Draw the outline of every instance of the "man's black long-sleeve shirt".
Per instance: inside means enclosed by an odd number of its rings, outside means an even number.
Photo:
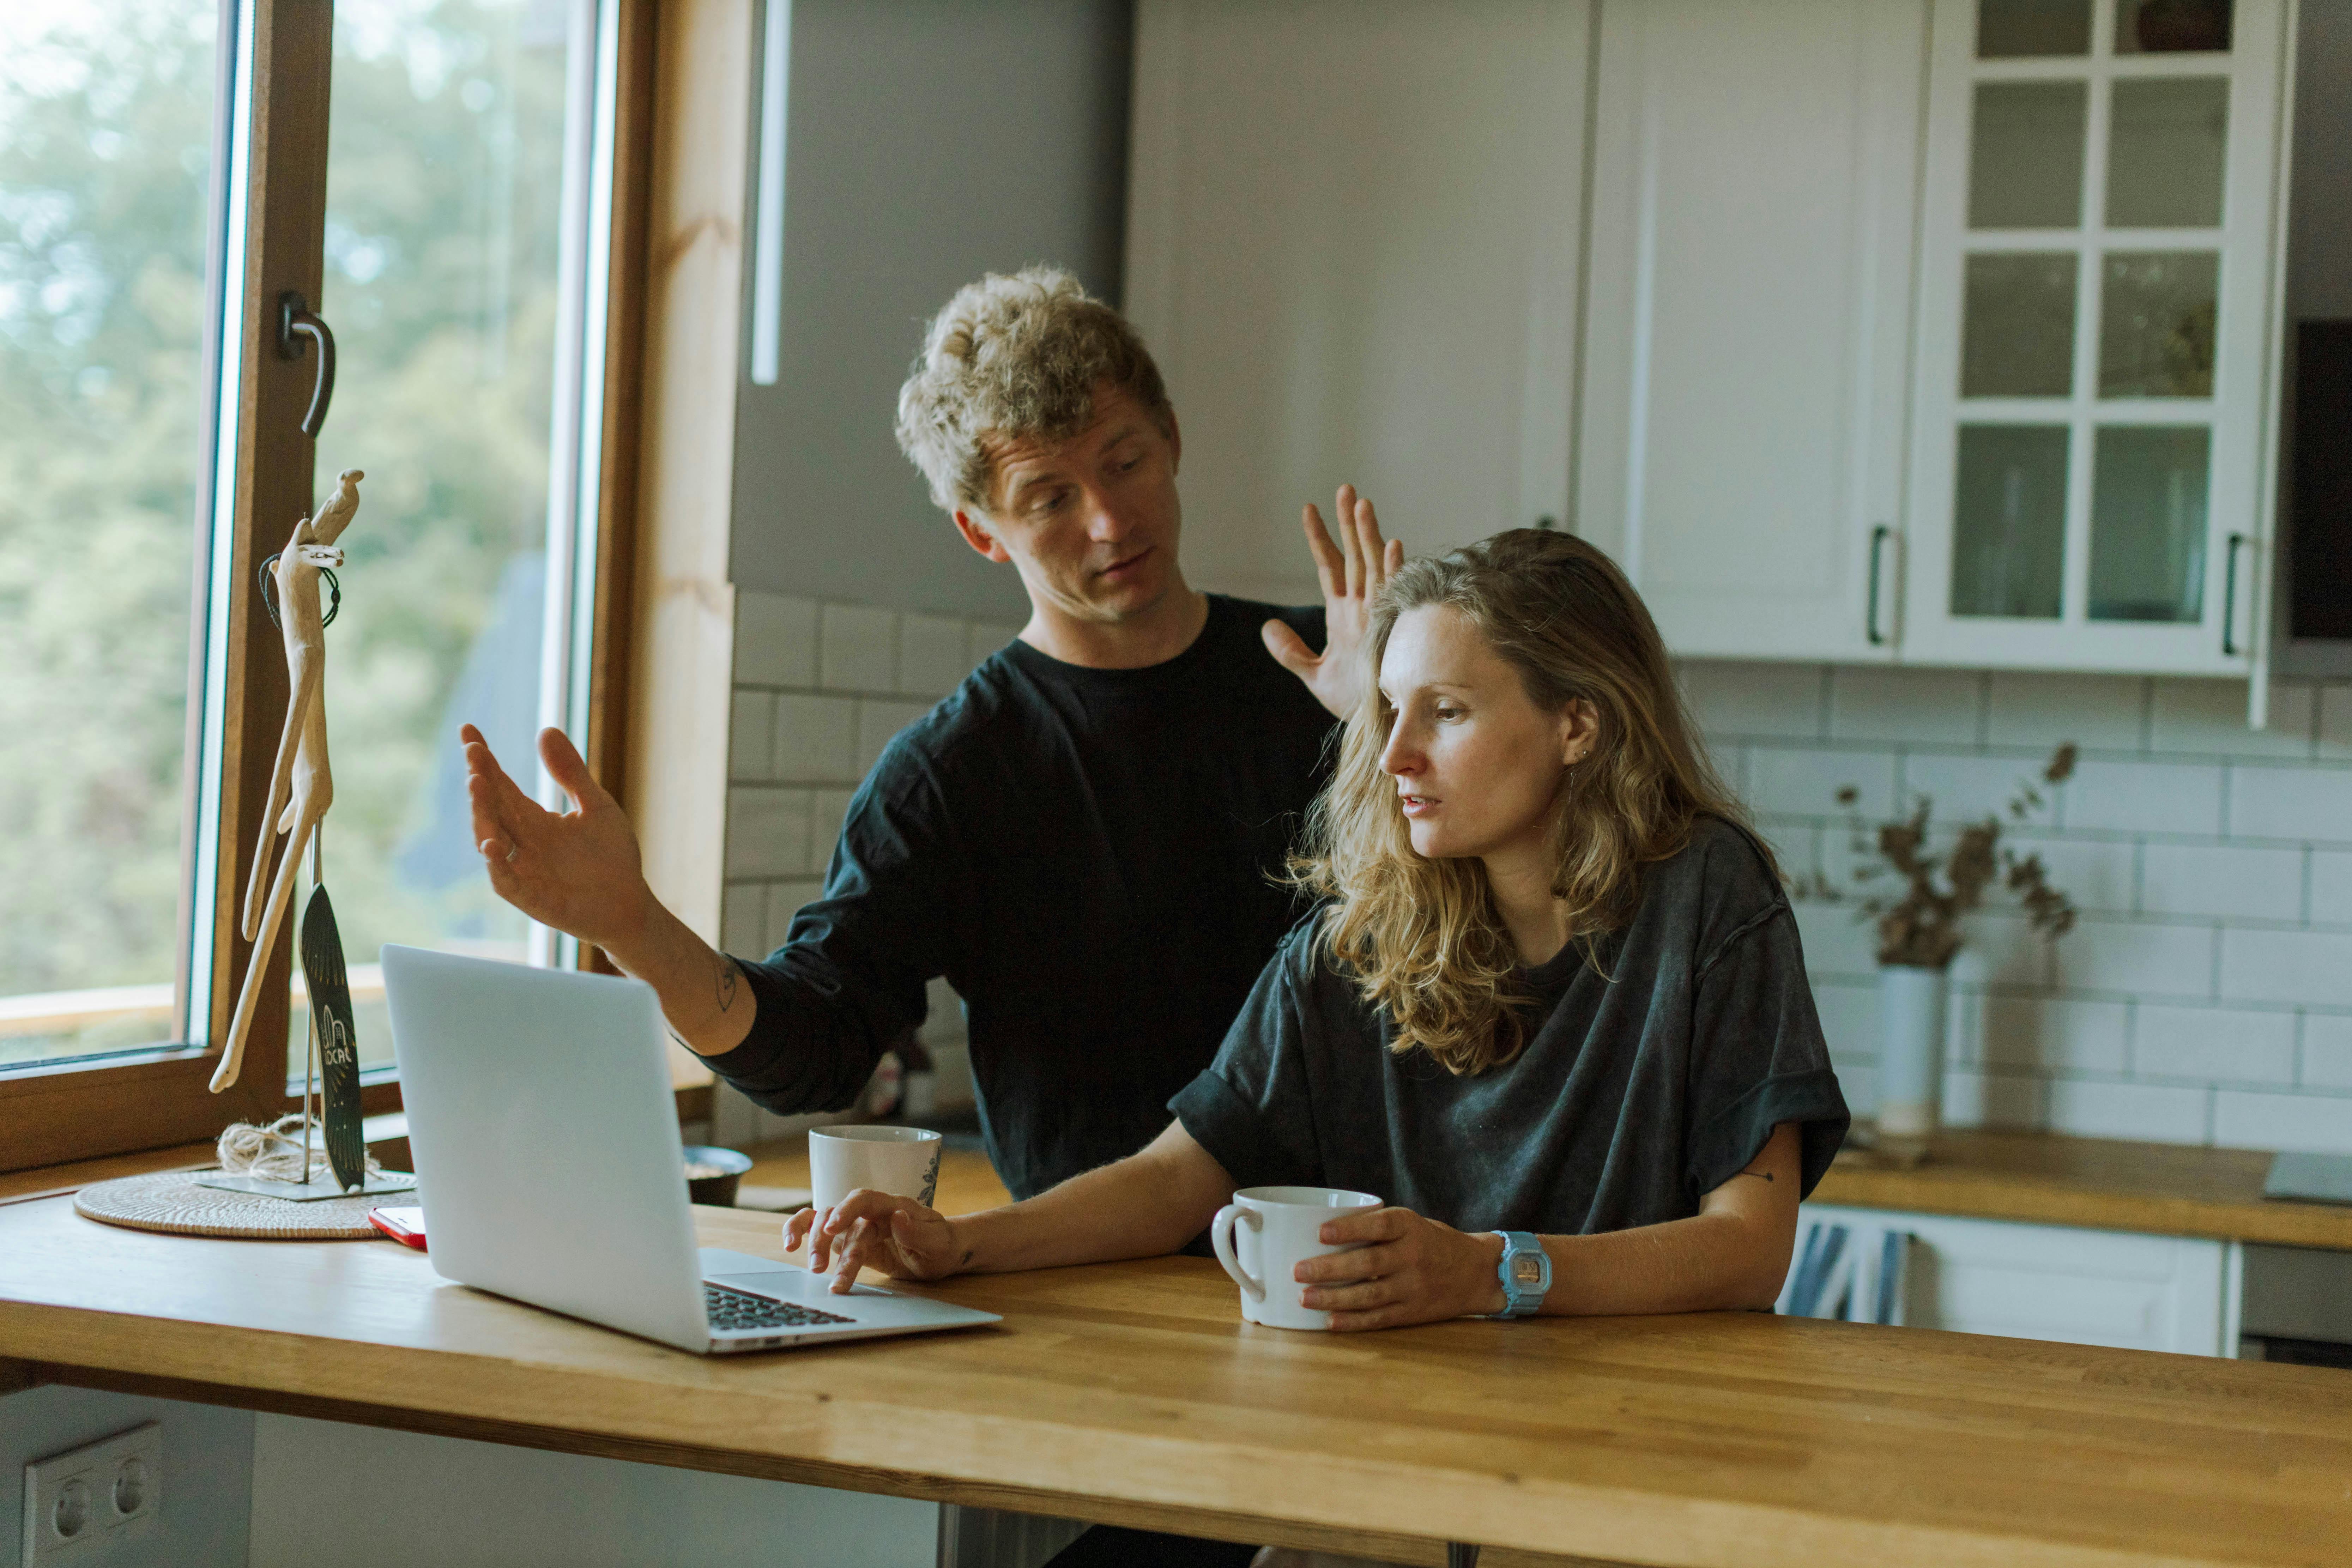
[[[1276,880],[1326,770],[1330,716],[1263,647],[1259,626],[1278,616],[1319,647],[1323,615],[1211,596],[1204,629],[1181,655],[1143,669],[1097,669],[1066,664],[1015,640],[979,667],[950,697],[893,740],[852,802],[822,898],[797,912],[783,947],[743,969],[759,1007],[749,1037],[709,1065],[761,1105],[785,1114],[845,1107],[889,1044],[925,1016],[927,982],[943,974],[965,1001],[972,1069],[990,1155],[1011,1192],[1022,1198],[1141,1147],[1169,1123],[1168,1101],[1206,1067],[1300,907]]]

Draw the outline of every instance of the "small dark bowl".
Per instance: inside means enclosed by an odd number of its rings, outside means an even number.
[[[745,1153],[724,1147],[691,1145],[684,1147],[684,1163],[688,1169],[698,1166],[716,1170],[719,1173],[688,1178],[688,1184],[690,1202],[697,1205],[733,1207],[740,1177],[751,1168],[752,1161]]]

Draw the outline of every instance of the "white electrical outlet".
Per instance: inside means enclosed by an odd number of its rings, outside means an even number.
[[[160,1424],[150,1422],[85,1447],[29,1463],[25,1468],[23,1568],[94,1568],[113,1559],[116,1548],[151,1533],[163,1500],[163,1440]]]

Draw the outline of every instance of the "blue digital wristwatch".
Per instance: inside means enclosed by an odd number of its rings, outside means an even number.
[[[1532,1316],[1538,1310],[1552,1281],[1553,1264],[1537,1234],[1522,1232],[1495,1232],[1506,1244],[1498,1263],[1498,1277],[1507,1301],[1501,1317]]]

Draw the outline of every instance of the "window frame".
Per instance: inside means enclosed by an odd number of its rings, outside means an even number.
[[[318,367],[314,353],[289,362],[277,354],[276,300],[291,289],[315,304],[321,300],[334,14],[331,0],[221,0],[214,165],[207,199],[213,220],[194,570],[175,1044],[0,1071],[0,1172],[211,1140],[232,1121],[268,1121],[300,1107],[289,1092],[289,994],[296,920],[283,921],[269,956],[238,1082],[218,1096],[208,1089],[253,946],[239,932],[239,900],[255,856],[289,689],[279,636],[261,608],[254,573],[315,503],[316,443],[299,431]],[[602,435],[594,507],[574,525],[594,582],[573,589],[589,620],[572,713],[585,715],[584,753],[597,777],[615,783],[626,777],[637,479],[654,96],[656,0],[606,0],[614,14],[598,30],[614,47],[608,230],[591,278],[601,276],[604,355],[591,382],[597,405],[579,411],[580,430]],[[363,1112],[399,1109],[397,1079],[381,1068],[363,1080]],[[208,640],[223,640],[218,690],[207,689]],[[238,288],[234,363],[226,332],[231,283]],[[226,528],[216,518],[223,479],[232,483]]]

